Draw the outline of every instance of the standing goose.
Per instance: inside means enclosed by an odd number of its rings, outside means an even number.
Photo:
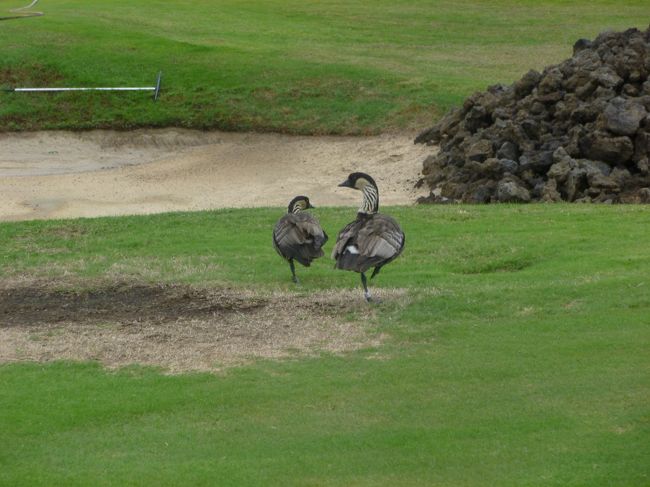
[[[403,249],[405,241],[405,236],[398,223],[390,216],[378,214],[379,202],[378,188],[373,178],[364,173],[356,172],[350,174],[347,180],[338,186],[360,190],[363,194],[363,202],[358,211],[356,220],[345,226],[338,235],[331,257],[336,260],[336,268],[360,273],[365,297],[368,302],[372,301],[367,285],[365,273],[369,268],[374,267],[371,279],[378,274],[381,268],[399,256]]]
[[[308,268],[313,260],[324,255],[322,248],[328,239],[327,235],[313,216],[302,211],[313,207],[307,196],[297,196],[288,204],[288,213],[279,219],[275,226],[273,233],[273,245],[278,254],[289,262],[293,283],[300,283],[295,272],[294,259]]]

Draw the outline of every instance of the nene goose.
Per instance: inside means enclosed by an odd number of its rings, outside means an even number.
[[[349,175],[347,180],[338,186],[360,190],[363,194],[363,202],[358,211],[356,220],[350,223],[342,229],[338,235],[331,257],[337,261],[334,268],[359,272],[361,276],[365,299],[369,302],[373,301],[368,289],[365,272],[372,267],[374,268],[371,279],[378,274],[382,267],[398,257],[404,248],[405,236],[399,225],[393,218],[378,213],[379,203],[378,187],[372,177],[364,173],[355,172]]]
[[[302,211],[306,209],[313,208],[307,196],[297,196],[288,204],[288,213],[278,220],[273,231],[273,245],[278,254],[288,261],[292,274],[293,283],[300,284],[295,272],[294,259],[308,268],[313,260],[324,255],[322,248],[328,239],[327,235],[323,230],[318,221],[311,215]]]

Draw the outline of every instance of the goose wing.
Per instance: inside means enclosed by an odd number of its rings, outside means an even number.
[[[360,227],[363,222],[358,219],[346,225],[339,233],[331,255],[332,259],[338,260],[347,250],[349,253],[349,247],[356,247],[356,240],[358,236]]]
[[[307,213],[299,213],[297,214],[285,214],[277,223],[273,232],[273,243],[276,250],[281,256],[287,259],[295,259],[304,265],[308,265],[314,259],[323,255],[322,247],[329,238],[316,219]]]
[[[391,217],[384,215],[377,214],[360,230],[357,242],[360,254],[372,259],[392,260],[400,254],[403,248],[405,241],[405,235],[396,221]]]
[[[374,215],[361,217],[347,225],[338,235],[337,242],[333,250],[332,257],[337,261],[336,268],[364,272],[372,267],[384,265],[398,256],[402,251],[405,240],[404,234],[396,221],[389,216],[374,214]]]

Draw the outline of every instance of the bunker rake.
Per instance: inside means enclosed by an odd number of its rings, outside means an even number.
[[[23,92],[57,92],[80,91],[153,91],[153,101],[156,101],[159,97],[161,87],[162,75],[162,71],[157,74],[156,82],[154,86],[136,87],[29,87],[7,88],[2,88],[3,91],[16,93]]]

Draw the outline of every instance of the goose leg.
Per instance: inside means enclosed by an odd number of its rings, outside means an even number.
[[[367,302],[371,302],[372,298],[368,289],[367,284],[367,279],[365,275],[366,274],[362,272],[360,273],[361,277],[361,281],[364,289],[364,296]]]
[[[299,284],[299,281],[296,275],[295,270],[295,266],[293,260],[294,259],[289,259],[289,263],[292,274],[292,279],[295,284]]]
[[[365,275],[365,273],[361,272],[361,280],[364,290],[364,296],[367,302],[372,303],[379,303],[382,301],[378,298],[373,298],[370,293],[368,289],[367,283],[367,279]]]

